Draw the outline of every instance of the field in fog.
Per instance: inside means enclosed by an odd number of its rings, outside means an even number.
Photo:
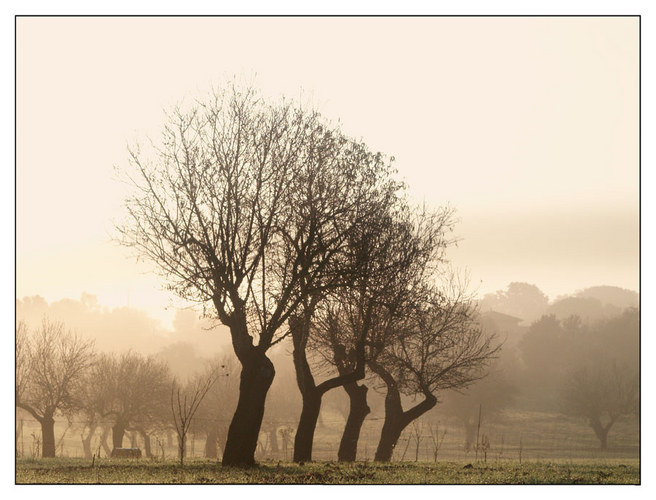
[[[639,165],[640,16],[599,17],[379,18],[85,18],[16,16],[16,113],[15,454],[17,483],[459,483],[558,484],[640,483],[641,338]],[[215,47],[231,47],[218,57]]]
[[[567,417],[554,413],[509,410],[494,420],[483,425],[481,433],[489,436],[490,447],[487,453],[487,463],[517,462],[528,463],[547,460],[600,461],[616,460],[628,463],[639,458],[639,429],[637,419],[620,420],[613,429],[610,448],[602,452],[599,448],[599,442],[586,424],[579,419]],[[345,421],[338,413],[327,411],[323,415],[315,437],[314,458],[320,461],[337,460],[337,449]],[[476,462],[475,450],[466,451],[463,446],[465,435],[457,421],[442,421],[441,425],[447,432],[438,453],[438,460]],[[55,424],[56,436],[63,436],[58,443],[57,456],[65,458],[80,458],[84,457],[79,431],[72,427],[63,419]],[[22,434],[18,443],[19,464],[33,462],[38,455],[35,449],[40,432],[39,426],[32,420],[24,417]],[[362,461],[372,460],[380,433],[381,420],[374,420],[362,430],[358,458]],[[411,429],[402,435],[393,455],[393,461],[415,461],[416,441]],[[178,452],[174,433],[169,443],[165,434],[154,439],[156,459],[175,461]],[[289,461],[292,457],[291,443],[286,451],[280,446],[279,452],[263,451],[266,446],[266,437],[263,432],[256,457],[260,461]],[[432,444],[427,426],[420,430],[418,461],[432,462],[434,457]],[[194,434],[188,439],[186,456],[192,459],[204,459],[205,436]],[[94,452],[98,451],[102,460],[106,455],[98,442],[94,441]],[[143,448],[143,441],[135,434],[133,444]],[[485,458],[481,452],[479,461],[484,462]],[[129,434],[126,445],[132,444]]]

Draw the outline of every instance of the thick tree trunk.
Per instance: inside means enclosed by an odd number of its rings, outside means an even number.
[[[218,456],[218,449],[217,444],[218,434],[217,430],[215,426],[210,428],[207,434],[204,451],[204,456],[207,458],[211,458],[216,459]]]
[[[51,416],[44,416],[40,421],[41,426],[42,430],[42,457],[55,457],[55,447],[54,424],[54,418]]]
[[[374,459],[375,461],[386,462],[391,461],[394,449],[403,430],[407,424],[404,425],[403,412],[400,400],[400,395],[397,389],[388,387],[385,403],[385,415],[384,422]]]
[[[275,369],[262,348],[252,346],[247,353],[242,351],[239,356],[242,366],[238,404],[229,429],[222,461],[223,465],[238,466],[251,466],[255,463],[254,456],[256,449],[264,411],[266,396],[275,375]]]
[[[122,421],[118,420],[112,428],[112,443],[114,449],[118,448],[122,448],[123,438],[126,430],[125,425]]]
[[[312,457],[313,440],[319,414],[321,408],[322,394],[315,388],[306,392],[303,396],[303,404],[302,411],[295,437],[293,462],[301,462],[310,461]]]
[[[368,388],[364,385],[359,385],[355,382],[347,384],[343,386],[349,397],[350,403],[349,412],[338,452],[338,460],[344,462],[352,462],[356,460],[357,451],[357,447],[361,430],[364,420],[371,410],[367,404],[367,394]]]
[[[434,407],[437,402],[435,396],[430,393],[424,393],[424,400],[408,410],[404,412],[401,401],[401,395],[395,380],[390,373],[385,370],[382,366],[372,362],[370,365],[373,371],[385,382],[387,390],[385,401],[385,418],[379,442],[375,456],[375,461],[388,462],[391,460],[394,449],[402,432],[409,424]]]

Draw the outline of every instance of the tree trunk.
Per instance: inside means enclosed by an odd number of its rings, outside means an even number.
[[[226,444],[227,440],[227,433],[228,435],[227,429],[228,429],[226,425],[221,425],[218,429],[218,440],[217,438],[219,448],[220,448],[222,456],[225,451]]]
[[[424,393],[425,399],[405,412],[402,407],[401,396],[397,385],[392,375],[381,366],[374,362],[370,362],[371,369],[385,382],[387,390],[385,401],[385,417],[381,435],[374,460],[384,462],[389,462],[402,431],[412,422],[434,407],[437,402],[435,396],[430,393]]]
[[[347,384],[343,386],[349,397],[350,403],[349,412],[338,452],[338,460],[344,462],[351,462],[356,461],[357,449],[361,428],[366,417],[371,411],[367,403],[367,394],[368,388],[364,385],[359,385],[355,382]]]
[[[96,425],[89,425],[89,431],[86,437],[82,434],[82,439],[81,439],[83,446],[83,451],[86,459],[92,459],[91,441],[97,427]]]
[[[147,458],[153,458],[151,442],[150,436],[148,434],[145,430],[145,429],[141,427],[137,429],[137,431],[142,437],[144,441],[144,448],[145,454]]]
[[[103,427],[103,431],[100,438],[100,442],[102,447],[105,452],[107,457],[111,456],[111,450],[107,442],[107,438],[109,431],[109,427]]]
[[[44,416],[40,421],[41,426],[42,430],[42,457],[55,457],[55,447],[54,424],[54,418],[51,416]]]
[[[112,428],[112,441],[114,450],[115,449],[124,447],[122,445],[123,439],[125,432],[125,424],[119,420],[114,425]]]
[[[212,426],[207,434],[204,451],[204,456],[207,458],[211,458],[216,459],[218,456],[218,450],[217,446],[218,432],[216,427]]]
[[[186,450],[186,435],[179,435],[178,438],[178,451],[180,467],[184,465],[184,458]]]
[[[400,402],[400,395],[395,391],[399,401],[398,404],[387,404],[390,397],[390,392],[389,388],[386,396],[385,413],[384,423],[382,429],[374,460],[382,462],[387,462],[391,461],[394,449],[402,432],[405,427],[403,420],[403,414]]]
[[[256,449],[264,411],[266,396],[275,375],[275,369],[262,348],[252,346],[247,353],[243,352],[239,358],[242,365],[239,398],[236,410],[230,425],[222,461],[223,465],[236,466],[254,466],[254,456]]]
[[[320,412],[322,397],[327,391],[364,378],[364,342],[359,343],[356,355],[357,360],[354,369],[349,369],[337,361],[339,375],[316,385],[307,359],[306,348],[310,333],[311,313],[314,306],[310,305],[308,309],[300,316],[290,318],[289,323],[294,347],[293,358],[298,386],[302,395],[303,407],[294,442],[294,462],[311,461],[314,434]]]
[[[615,420],[611,420],[606,426],[602,425],[599,418],[594,419],[590,419],[590,424],[594,431],[596,436],[600,442],[600,449],[605,452],[608,448],[608,434]]]
[[[312,455],[313,439],[321,406],[322,394],[316,388],[306,392],[303,396],[303,404],[302,411],[295,437],[293,462],[299,462],[311,461]]]

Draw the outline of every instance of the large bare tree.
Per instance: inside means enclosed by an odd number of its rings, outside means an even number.
[[[42,435],[42,457],[54,457],[56,449],[54,430],[55,416],[61,412],[70,415],[79,405],[79,390],[83,374],[90,365],[94,356],[93,343],[65,330],[64,324],[44,319],[39,329],[29,332],[23,324],[19,324],[21,331],[17,331],[17,376],[16,405],[31,414],[41,425]]]
[[[135,191],[127,201],[128,220],[120,229],[125,244],[131,245],[155,264],[174,292],[186,299],[202,303],[213,316],[230,329],[233,348],[242,366],[239,401],[229,431],[223,461],[226,465],[253,465],[266,396],[276,371],[265,352],[285,335],[284,325],[308,295],[325,287],[326,275],[340,271],[332,263],[343,250],[350,232],[364,223],[368,215],[368,198],[378,196],[378,186],[388,186],[389,163],[381,154],[372,154],[363,144],[345,138],[339,130],[326,124],[316,112],[284,102],[272,106],[260,98],[253,89],[234,86],[213,93],[208,100],[171,112],[160,142],[148,152],[135,147],[131,152],[131,167],[126,174]]]

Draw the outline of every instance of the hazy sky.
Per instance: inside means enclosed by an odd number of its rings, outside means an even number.
[[[461,221],[455,230],[462,242],[450,254],[455,266],[469,269],[473,285],[481,294],[503,288],[512,280],[534,283],[552,298],[588,286],[605,284],[638,289],[638,19],[630,18],[19,18],[17,22],[17,296],[40,295],[50,300],[96,293],[102,305],[140,307],[159,319],[172,317],[161,310],[170,299],[145,263],[135,263],[127,250],[111,242],[114,220],[120,219],[124,187],[114,180],[113,166],[126,165],[126,142],[149,135],[156,137],[163,122],[163,109],[184,98],[194,98],[232,75],[251,77],[265,95],[276,98],[282,94],[310,99],[327,118],[341,121],[345,132],[396,158],[396,166],[418,201],[455,206]]]

